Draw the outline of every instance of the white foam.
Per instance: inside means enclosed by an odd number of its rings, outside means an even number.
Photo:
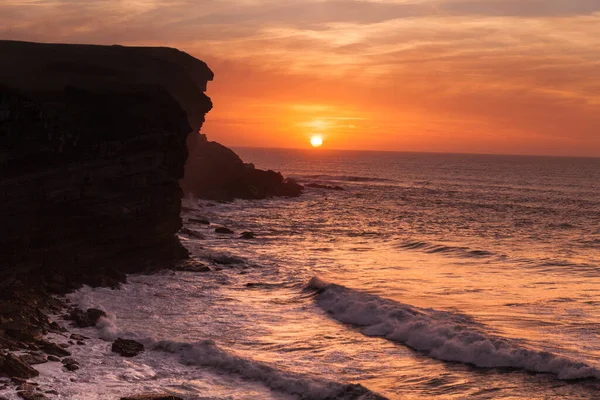
[[[211,340],[205,340],[193,344],[171,341],[159,341],[154,344],[154,349],[180,354],[181,361],[187,365],[206,366],[223,372],[236,374],[247,379],[261,382],[271,389],[296,396],[305,400],[316,399],[360,399],[364,400],[373,399],[384,399],[383,397],[373,394],[361,385],[344,384],[312,378],[291,372],[280,370],[263,363],[237,356],[221,349]]]
[[[345,384],[323,379],[319,379],[279,369],[261,362],[239,356],[229,351],[220,348],[211,340],[204,340],[192,343],[169,340],[156,340],[150,332],[134,332],[120,329],[116,316],[102,307],[94,297],[94,290],[87,286],[70,296],[80,308],[91,307],[102,309],[107,313],[107,317],[102,317],[96,325],[96,335],[90,335],[91,328],[82,331],[89,336],[95,336],[105,341],[112,341],[119,337],[133,339],[143,343],[147,350],[138,358],[130,360],[120,360],[120,365],[112,370],[118,382],[146,382],[156,380],[157,368],[148,366],[154,363],[153,358],[164,360],[165,355],[172,358],[176,354],[180,363],[186,366],[204,367],[211,371],[237,377],[242,380],[255,382],[263,386],[267,391],[270,389],[280,393],[280,399],[287,395],[305,400],[318,400],[322,399],[337,400],[351,399],[360,400],[375,400],[384,398],[373,393],[361,385]],[[111,355],[112,360],[116,357]]]
[[[526,371],[555,374],[558,378],[567,380],[590,378],[600,379],[600,369],[569,358],[547,352],[529,349],[512,341],[485,333],[480,327],[466,316],[427,309],[422,309],[358,291],[334,284],[328,284],[317,278],[313,278],[308,286],[319,293],[316,299],[319,306],[337,320],[363,327],[362,332],[367,335],[382,337],[392,341],[402,343],[414,349],[424,352],[429,356],[440,360],[460,362],[488,368],[497,367],[521,369]]]

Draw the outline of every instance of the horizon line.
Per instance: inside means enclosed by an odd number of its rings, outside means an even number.
[[[466,152],[453,152],[431,151],[397,150],[376,150],[372,149],[362,150],[347,149],[327,148],[317,148],[279,147],[257,146],[240,146],[230,145],[231,148],[248,149],[284,150],[290,150],[313,151],[317,152],[322,151],[359,152],[386,153],[406,153],[413,154],[464,155],[489,156],[532,157],[555,158],[566,158],[589,159],[600,159],[600,155],[594,156],[564,155],[542,154],[521,154],[499,153],[488,153]]]

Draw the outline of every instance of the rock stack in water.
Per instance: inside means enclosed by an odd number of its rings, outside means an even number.
[[[292,179],[284,178],[281,173],[270,170],[264,170],[256,169],[252,164],[244,163],[238,155],[230,149],[216,142],[209,141],[205,135],[199,134],[189,136],[188,143],[190,155],[186,168],[185,177],[181,183],[184,192],[198,198],[217,200],[231,200],[236,198],[247,199],[260,199],[275,196],[295,197],[301,194],[303,187]]]

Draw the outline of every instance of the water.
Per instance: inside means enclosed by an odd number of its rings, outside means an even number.
[[[123,290],[85,289],[72,296],[83,306],[100,306],[111,315],[101,330],[85,329],[80,332],[98,339],[89,347],[74,350],[87,365],[59,391],[64,398],[112,398],[136,388],[147,390],[160,388],[192,398],[236,399],[359,398],[344,384],[357,383],[390,399],[516,398],[531,399],[587,399],[600,397],[600,159],[247,149],[237,149],[242,158],[261,168],[272,168],[301,181],[344,187],[343,191],[308,188],[301,198],[243,201],[221,204],[186,199],[183,218],[209,218],[211,227],[189,222],[185,226],[204,235],[204,239],[181,235],[191,252],[214,269],[208,273],[167,272],[152,276],[133,276]],[[108,340],[117,336],[138,337],[152,350],[126,362],[110,353]],[[46,370],[38,380],[43,383],[65,383],[65,375]],[[215,223],[236,230],[235,236],[214,234]],[[247,240],[238,238],[240,231],[253,231],[258,238]]]

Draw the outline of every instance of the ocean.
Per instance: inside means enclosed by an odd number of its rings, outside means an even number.
[[[137,391],[165,390],[191,399],[367,399],[380,395],[390,399],[600,399],[600,159],[511,156],[239,148],[238,155],[258,168],[273,169],[304,183],[343,188],[307,187],[301,197],[219,203],[186,198],[182,217],[189,232],[180,238],[197,260],[211,266],[212,272],[164,271],[154,275],[134,275],[121,290],[85,288],[69,296],[77,305],[105,309],[109,316],[99,327],[73,330],[92,338],[90,345],[72,347],[83,368],[67,376],[51,363],[41,365],[39,382],[55,385],[60,398],[111,399]],[[119,337],[137,338],[148,347],[142,355],[128,360],[110,353],[110,340]],[[225,226],[236,232],[231,235],[214,233],[216,226]],[[243,231],[253,231],[255,239],[239,238]],[[210,226],[199,223],[200,218],[210,220]]]

